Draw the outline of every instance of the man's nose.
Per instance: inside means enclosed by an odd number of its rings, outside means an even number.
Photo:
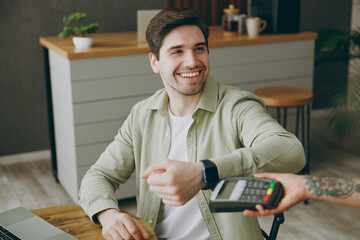
[[[184,59],[184,64],[182,64],[186,67],[190,67],[190,68],[198,66],[197,65],[197,61],[196,54],[194,52],[190,51],[189,51],[185,54]]]

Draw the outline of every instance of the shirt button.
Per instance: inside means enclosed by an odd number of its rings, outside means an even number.
[[[152,224],[153,222],[153,220],[151,219],[149,219],[149,223]]]
[[[165,136],[168,137],[169,136],[169,132],[167,131],[166,130]]]

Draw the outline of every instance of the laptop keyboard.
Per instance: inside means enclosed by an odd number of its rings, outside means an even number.
[[[9,231],[4,227],[1,224],[0,226],[0,240],[20,240],[22,239],[18,237]]]

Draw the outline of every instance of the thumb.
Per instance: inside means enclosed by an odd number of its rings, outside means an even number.
[[[147,178],[153,173],[162,173],[166,171],[166,169],[163,165],[162,163],[158,163],[150,166],[142,173],[140,175],[141,178]]]
[[[279,174],[277,173],[257,173],[253,176],[256,178],[263,178],[272,180],[276,180],[276,178],[277,178]]]

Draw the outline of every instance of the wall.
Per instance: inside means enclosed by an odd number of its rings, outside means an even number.
[[[114,0],[7,0],[0,0],[0,29],[1,33],[0,42],[0,156],[5,155],[35,151],[49,148],[48,130],[44,72],[42,50],[38,42],[38,37],[55,35],[62,30],[62,17],[77,11],[87,12],[89,22],[97,21],[101,24],[100,32],[136,31],[136,9],[157,9],[165,7],[165,0],[124,0],[120,1]],[[349,31],[351,6],[351,0],[302,0],[301,17],[301,29],[315,31],[323,27],[332,27],[345,31]],[[315,68],[315,80],[318,89],[337,74],[341,75],[343,71],[330,72],[333,68],[327,69]],[[345,64],[342,69],[347,69]]]
[[[360,0],[353,0],[352,14],[351,17],[351,29],[358,29],[360,26]],[[358,78],[359,73],[360,59],[351,59],[349,63],[349,69],[348,67],[349,77],[351,78],[356,77],[354,78]]]
[[[351,24],[351,29],[354,29],[359,27],[360,25],[360,0],[353,0],[352,7]]]
[[[331,28],[343,31],[349,33],[350,31],[352,0],[302,0],[301,17],[301,23],[300,30],[317,31],[326,28]],[[329,106],[329,101],[331,95],[332,97],[331,90],[333,85],[341,88],[345,88],[348,71],[348,64],[343,62],[335,62],[328,64],[318,64],[315,66],[314,77],[314,97],[313,108],[324,108]],[[316,54],[316,60],[321,59],[321,54]]]
[[[87,23],[98,21],[100,25],[99,32],[136,31],[136,9],[157,9],[164,8],[165,0],[124,0],[120,1],[112,0],[0,0],[0,29],[1,33],[0,42],[0,156],[5,155],[48,149],[49,145],[45,84],[42,49],[38,42],[38,37],[57,35],[62,29],[62,17],[77,11],[85,12],[88,16]]]

